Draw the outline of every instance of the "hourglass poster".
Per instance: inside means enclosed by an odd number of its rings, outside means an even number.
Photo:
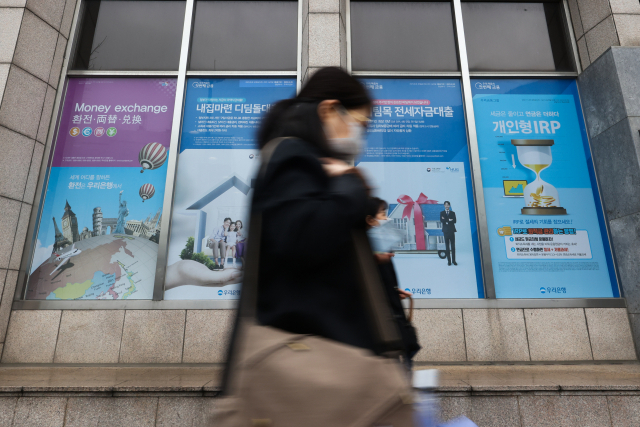
[[[176,79],[72,78],[67,85],[64,103],[52,155],[46,191],[26,293],[28,299],[68,300],[73,299],[152,299],[167,167],[167,161],[176,89]]]
[[[473,99],[496,293],[498,298],[574,298],[619,297],[616,279],[576,84],[574,80],[498,80],[472,80]]]

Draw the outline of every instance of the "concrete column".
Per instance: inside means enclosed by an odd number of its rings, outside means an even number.
[[[585,69],[605,52],[610,46],[640,46],[640,3],[636,0],[569,0],[571,17],[579,51],[582,67]]]
[[[346,68],[346,4],[345,0],[303,0],[303,27],[301,68],[303,84],[317,69],[328,66],[337,66]]]
[[[611,47],[588,67],[579,78],[579,87],[596,169],[599,179],[600,189],[609,223],[622,289],[627,301],[636,350],[640,355],[640,262],[640,178],[640,47]]]
[[[13,299],[39,172],[41,165],[64,55],[77,0],[0,0],[0,154],[0,237],[0,348],[3,344]]]

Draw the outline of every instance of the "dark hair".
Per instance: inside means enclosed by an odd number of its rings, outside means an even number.
[[[372,197],[368,199],[367,205],[366,216],[370,216],[375,217],[380,210],[389,208],[387,202],[377,197]]]
[[[240,225],[241,230],[243,227],[243,222],[240,220],[235,220],[237,221],[233,222],[237,224],[239,221]]]
[[[449,204],[450,207],[451,205],[452,204],[448,201],[446,201],[442,204],[444,205]]]
[[[224,219],[223,223],[227,221],[227,220],[231,222],[233,222],[231,218],[228,217]]]
[[[327,144],[321,121],[317,113],[318,104],[325,100],[337,100],[347,109],[351,109],[369,105],[372,101],[363,85],[356,79],[338,67],[327,67],[319,70],[311,76],[300,92],[296,97],[281,101],[272,106],[269,112],[262,122],[258,135],[258,143],[261,148],[272,139],[280,137],[295,137],[307,141],[320,149],[323,155],[333,155]]]

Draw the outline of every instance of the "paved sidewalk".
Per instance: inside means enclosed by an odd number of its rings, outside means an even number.
[[[146,393],[179,393],[185,395],[204,395],[214,396],[218,392],[222,370],[221,365],[159,366],[130,365],[116,366],[51,366],[0,365],[0,393],[7,394],[85,393],[115,395]],[[440,373],[440,393],[464,393],[465,394],[535,392],[623,391],[633,394],[640,394],[640,363],[622,364],[552,365],[458,365],[419,366],[415,369],[438,369]]]
[[[188,366],[107,366],[36,366],[0,365],[0,393],[18,394],[67,393],[94,393],[111,395],[137,393],[177,393],[191,395],[216,394],[219,389],[222,370],[220,365]]]
[[[636,363],[614,364],[546,365],[460,365],[420,366],[416,369],[438,369],[440,373],[440,392],[464,392],[479,393],[488,392],[561,391],[611,391],[615,390],[632,392],[637,390],[640,394],[640,364]]]
[[[105,366],[0,365],[0,426],[25,427],[119,427],[123,426],[158,427],[180,426],[211,427],[211,414],[217,407],[221,365]],[[443,422],[464,415],[482,427],[640,427],[640,364],[611,364],[598,365],[501,365],[497,366],[465,365],[418,366],[418,369],[437,368],[440,372],[440,412]]]

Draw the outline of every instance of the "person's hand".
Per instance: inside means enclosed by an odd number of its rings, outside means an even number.
[[[239,282],[242,275],[241,271],[237,269],[231,268],[224,270],[213,271],[208,269],[205,265],[193,260],[181,260],[168,266],[166,272],[165,291],[179,286],[188,285],[210,287],[220,287]]]
[[[403,290],[398,288],[397,290],[399,294],[401,300],[405,299],[412,296],[412,293]]]
[[[320,160],[324,163],[322,165],[326,173],[331,177],[342,175],[347,172],[349,172],[354,167],[341,160],[332,158],[324,158]]]
[[[380,264],[384,264],[390,262],[392,257],[396,256],[395,255],[394,253],[376,253],[374,254],[376,261]]]

